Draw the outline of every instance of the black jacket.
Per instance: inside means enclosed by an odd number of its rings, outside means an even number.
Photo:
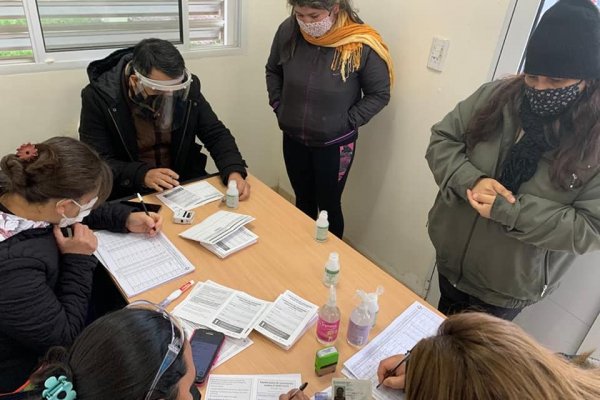
[[[91,63],[87,70],[90,82],[82,91],[82,106],[79,131],[81,140],[96,149],[111,167],[114,175],[113,189],[110,198],[129,196],[139,191],[144,192],[144,177],[150,167],[139,160],[136,130],[126,98],[127,94],[122,91],[122,78],[126,64],[131,60],[133,48],[115,51],[106,58]],[[200,91],[200,82],[194,74],[193,80],[188,97],[181,127],[172,132],[171,153],[172,169],[179,174],[181,181],[197,178],[206,174],[206,156],[200,152],[202,147],[194,142],[196,137],[205,145],[214,160],[225,184],[230,173],[238,172],[246,176],[245,163],[230,132],[218,118]]]
[[[43,355],[52,346],[68,346],[83,329],[86,319],[92,287],[93,272],[97,264],[97,259],[93,256],[73,254],[61,254],[58,248],[51,227],[26,230],[0,243],[0,394],[13,391],[25,382]],[[102,205],[88,216],[83,222],[96,229],[109,229],[115,231],[125,231],[126,220],[132,210],[128,207],[119,205]]]
[[[266,67],[266,78],[270,104],[276,112],[280,129],[295,140],[309,146],[323,146],[348,143],[356,138],[359,127],[365,124],[384,107],[388,104],[390,97],[390,82],[387,64],[368,46],[364,45],[359,70],[351,73],[346,82],[342,80],[340,72],[330,69],[336,48],[320,47],[310,44],[302,37],[294,17],[289,17],[280,25],[273,42],[270,55]]]

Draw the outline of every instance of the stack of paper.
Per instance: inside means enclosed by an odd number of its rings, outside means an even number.
[[[389,389],[383,386],[378,389],[376,387],[378,383],[377,370],[380,361],[393,355],[405,353],[423,338],[435,335],[439,326],[444,321],[441,317],[418,302],[414,302],[410,307],[399,316],[383,331],[368,343],[365,347],[344,363],[342,373],[352,379],[362,379],[371,380],[373,391],[373,397],[377,400],[394,400],[403,398],[401,391]]]
[[[243,226],[255,219],[251,216],[225,211],[218,211],[200,223],[181,233],[182,237],[199,242],[203,246],[221,258],[225,258],[229,255],[257,242],[258,236]]]
[[[183,319],[222,332],[230,337],[239,339],[246,338],[251,331],[255,329],[282,347],[288,349],[297,341],[316,320],[317,306],[288,291],[279,296],[277,300],[273,303],[255,298],[247,294],[218,284],[211,281],[206,281],[196,285],[186,299],[176,307],[173,313]]]
[[[318,307],[288,290],[279,296],[274,303],[271,304],[257,325],[254,329],[285,349],[290,349],[297,340],[316,322],[317,318]]]
[[[205,181],[201,181],[189,185],[176,187],[157,195],[157,198],[160,200],[172,210],[175,211],[183,209],[188,211],[208,203],[219,200],[223,197],[222,193],[209,183]]]
[[[280,395],[300,386],[301,382],[301,374],[294,374],[284,375],[280,375],[211,375],[209,378],[205,396],[205,400],[278,400]]]
[[[94,254],[113,276],[127,296],[130,297],[191,272],[195,269],[188,259],[160,232],[152,238],[145,234],[124,233],[116,233],[100,231],[95,234],[98,239],[98,248]]]

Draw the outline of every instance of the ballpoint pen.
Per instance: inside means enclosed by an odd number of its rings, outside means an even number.
[[[141,195],[139,194],[141,193],[136,193],[137,196],[142,206],[144,211],[147,216],[150,216],[145,204]]]
[[[408,351],[404,358],[392,369],[387,371],[384,375],[384,377],[382,381],[376,386],[376,389],[379,389],[380,387],[387,378],[393,376],[398,368],[408,360],[410,356],[410,351]]]
[[[307,387],[308,383],[309,382],[304,382],[289,398],[289,400],[292,400],[295,396],[297,393],[302,391]]]

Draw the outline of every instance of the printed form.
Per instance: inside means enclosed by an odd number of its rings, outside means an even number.
[[[209,376],[208,384],[205,396],[207,400],[278,400],[280,395],[300,386],[301,382],[301,374],[279,375],[213,375]]]
[[[221,210],[210,216],[200,223],[179,234],[181,237],[200,242],[204,244],[214,245],[223,240],[237,231],[246,224],[254,220],[254,217],[250,216]]]
[[[253,297],[245,293],[219,285],[210,281],[208,281],[197,285],[182,303],[174,309],[174,314],[195,323],[204,325],[211,329],[217,330],[231,337],[239,339],[247,337],[270,303]]]
[[[373,396],[376,400],[390,400],[403,399],[404,397],[401,391],[389,389],[383,386],[376,390],[378,382],[377,369],[380,361],[392,355],[402,354],[411,349],[419,340],[436,334],[439,325],[443,322],[443,318],[416,301],[409,307],[386,328],[361,350],[345,362],[342,372],[347,378],[372,380]]]
[[[145,234],[123,233],[116,233],[104,231],[95,232],[98,242],[98,248],[94,254],[115,278],[126,295],[130,297],[191,272],[195,269],[191,263],[170,241],[161,231],[154,238]]]
[[[189,211],[200,206],[219,200],[223,197],[223,194],[212,185],[206,181],[202,181],[184,186],[178,186],[155,196],[172,210],[175,211],[182,209]]]
[[[288,350],[298,339],[316,320],[318,307],[288,290],[279,296],[275,302],[271,304],[265,315],[258,324],[255,329],[268,338]]]

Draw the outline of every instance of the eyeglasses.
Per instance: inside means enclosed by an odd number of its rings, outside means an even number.
[[[153,393],[159,381],[168,368],[172,365],[182,350],[185,340],[185,333],[181,324],[176,317],[173,316],[164,309],[153,303],[145,300],[139,300],[128,304],[127,309],[143,309],[156,312],[162,315],[162,317],[169,320],[171,325],[171,331],[172,335],[170,344],[168,345],[168,349],[151,384],[150,388],[145,397],[145,400],[150,400]]]

